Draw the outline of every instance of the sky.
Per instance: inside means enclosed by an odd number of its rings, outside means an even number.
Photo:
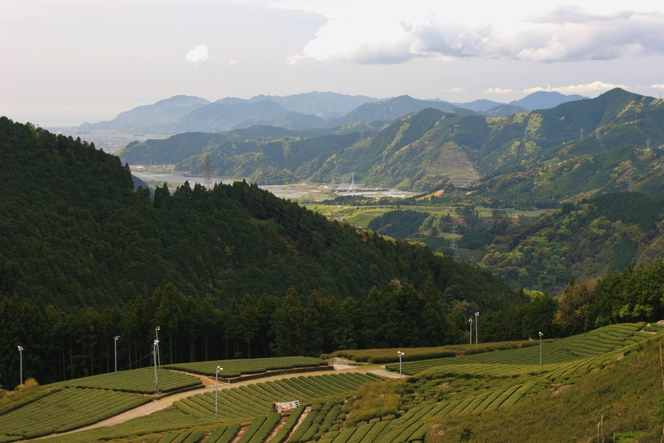
[[[603,1],[509,0],[502,1],[374,0],[0,0],[0,114],[21,122],[32,122],[45,127],[70,126],[113,119],[118,113],[179,94],[199,96],[212,101],[226,97],[249,98],[258,94],[285,95],[314,91],[326,91],[383,98],[407,94],[415,98],[465,102],[483,98],[506,103],[541,89],[594,97],[616,86],[652,97],[664,92],[664,3],[660,0]]]

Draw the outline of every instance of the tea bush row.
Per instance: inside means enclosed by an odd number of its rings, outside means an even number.
[[[219,377],[224,378],[230,378],[239,376],[245,374],[251,374],[260,373],[272,370],[288,369],[308,367],[316,367],[328,364],[327,362],[318,358],[308,357],[277,357],[273,358],[240,359],[176,364],[164,366],[164,367],[202,375],[215,376],[217,366],[224,368],[219,373]]]
[[[154,368],[143,368],[139,369],[116,372],[70,380],[47,386],[66,387],[74,387],[104,389],[117,391],[150,394],[155,392],[154,378]],[[157,372],[160,392],[168,392],[189,387],[197,386],[202,384],[199,378],[193,376],[159,368]]]

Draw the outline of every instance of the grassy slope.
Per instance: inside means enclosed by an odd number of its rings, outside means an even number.
[[[661,434],[661,418],[650,420],[657,408],[657,402],[663,395],[659,361],[659,349],[656,342],[651,342],[641,351],[630,354],[622,361],[600,370],[595,371],[565,389],[546,390],[535,396],[524,400],[512,408],[484,412],[478,416],[469,416],[436,419],[429,423],[428,442],[461,441],[482,442],[545,441],[549,442],[568,441],[588,442],[597,437],[599,421],[605,416],[600,432],[608,442],[615,435],[625,439],[617,441],[634,441],[626,437],[630,433],[641,441],[658,441]]]

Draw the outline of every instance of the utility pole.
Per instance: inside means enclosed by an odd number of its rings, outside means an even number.
[[[476,350],[478,347],[479,340],[478,335],[478,324],[479,312],[477,312],[475,313],[475,317],[476,341]]]
[[[155,376],[154,384],[155,386],[155,393],[159,393],[158,377],[157,364],[157,353],[159,340],[154,340],[153,345],[154,370]]]
[[[114,338],[114,345],[115,363],[115,372],[117,372],[117,342],[120,337],[116,335]]]
[[[540,367],[542,364],[542,341],[543,333],[541,332],[539,332],[540,344]]]
[[[156,337],[155,341],[156,351],[156,359],[155,361],[156,365],[160,367],[160,353],[158,343],[159,343],[158,332],[160,330],[160,326],[157,326],[155,329]]]
[[[18,349],[20,356],[20,385],[24,384],[23,383],[22,363],[22,353],[24,349],[19,344]]]
[[[219,366],[218,365],[216,369],[215,380],[216,389],[215,392],[215,419],[219,418],[218,417],[218,378],[219,372],[223,370],[224,369]]]

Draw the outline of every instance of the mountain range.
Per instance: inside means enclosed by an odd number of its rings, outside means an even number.
[[[474,198],[509,207],[556,207],[562,200],[624,190],[631,186],[658,187],[664,148],[664,130],[661,125],[664,101],[615,89],[595,98],[564,103],[553,108],[526,112],[498,118],[477,115],[471,111],[457,112],[458,107],[445,112],[438,109],[428,108],[396,120],[377,130],[364,126],[359,130],[350,124],[341,130],[318,129],[307,132],[261,126],[215,134],[182,134],[165,139],[131,143],[117,153],[128,164],[176,163],[176,170],[199,173],[209,155],[214,172],[221,176],[245,176],[260,184],[279,184],[303,181],[326,183],[355,175],[355,181],[371,186],[394,187],[415,192],[431,192],[448,186],[444,198],[462,200]],[[384,119],[383,106],[366,104],[352,112]],[[400,106],[395,113],[407,110],[413,99],[402,97],[388,102]]]
[[[179,95],[153,104],[138,107],[120,114],[113,120],[91,124],[86,122],[78,127],[82,131],[111,130],[133,134],[160,134],[169,135],[186,132],[218,132],[258,125],[266,125],[298,130],[317,128],[332,128],[360,122],[390,121],[427,108],[432,108],[464,115],[474,113],[487,116],[498,117],[526,111],[535,107],[542,109],[556,105],[563,101],[579,100],[585,98],[580,96],[567,96],[552,92],[537,92],[519,101],[508,104],[482,100],[466,103],[451,103],[440,100],[421,100],[403,96],[382,100],[364,96],[352,96],[328,92],[312,92],[287,96],[272,96],[260,95],[249,99],[225,98],[213,102],[197,97]]]

